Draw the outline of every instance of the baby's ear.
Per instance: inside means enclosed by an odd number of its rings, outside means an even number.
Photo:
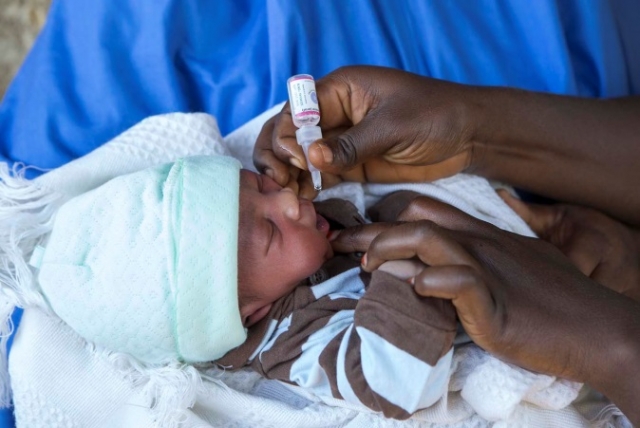
[[[250,328],[266,316],[272,307],[272,302],[267,304],[259,307],[255,310],[250,311],[247,315],[243,315],[243,323],[246,328]]]

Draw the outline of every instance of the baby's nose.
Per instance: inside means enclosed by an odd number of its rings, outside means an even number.
[[[285,215],[290,219],[295,221],[300,218],[300,204],[297,195],[289,188],[283,188],[280,192],[281,203],[284,210]]]

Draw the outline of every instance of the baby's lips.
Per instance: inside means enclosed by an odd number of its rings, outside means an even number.
[[[331,231],[329,222],[328,222],[326,218],[321,215],[316,213],[316,228],[321,232],[325,233],[325,237],[329,237]]]

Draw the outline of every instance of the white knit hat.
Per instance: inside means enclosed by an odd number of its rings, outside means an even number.
[[[39,269],[37,279],[43,294],[54,311],[84,338],[111,351],[128,353],[144,363],[161,364],[169,362],[201,363],[214,360],[243,343],[246,337],[239,310],[237,288],[237,258],[240,163],[229,156],[202,156],[189,158],[116,178],[96,189],[68,201],[58,211],[46,248],[37,247],[30,262]]]

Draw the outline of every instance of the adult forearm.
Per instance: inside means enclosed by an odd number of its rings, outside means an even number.
[[[471,171],[548,197],[598,208],[622,220],[636,225],[640,224],[640,126],[640,97],[603,100],[563,96],[500,88],[481,88],[475,92],[473,108],[478,118]]]

